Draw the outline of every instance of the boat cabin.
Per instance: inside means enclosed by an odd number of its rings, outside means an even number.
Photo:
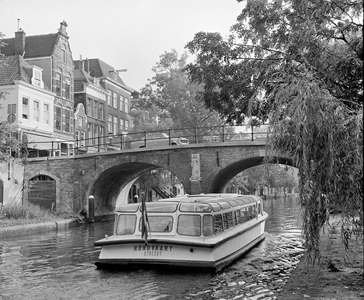
[[[148,232],[152,235],[175,235],[189,237],[213,237],[247,222],[252,219],[257,218],[263,214],[262,199],[255,195],[217,194],[220,196],[204,194],[171,199],[164,199],[157,202],[147,202],[146,205],[147,220],[149,225]],[[134,203],[122,205],[117,208],[116,218],[115,222],[114,235],[120,236],[125,235],[135,235],[140,236],[142,232],[142,223],[143,211],[141,203]]]

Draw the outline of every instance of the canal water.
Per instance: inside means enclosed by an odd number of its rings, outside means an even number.
[[[120,299],[124,300],[147,299],[275,299],[302,255],[303,251],[299,218],[300,212],[296,197],[291,196],[286,198],[269,199],[265,201],[265,210],[269,215],[266,225],[267,236],[265,240],[233,264],[216,274],[193,272],[171,272],[150,270],[118,271],[97,270],[94,264],[98,257],[100,249],[94,246],[94,241],[112,233],[112,223],[86,224],[64,231],[9,238],[3,238],[0,242],[0,300],[21,299]]]

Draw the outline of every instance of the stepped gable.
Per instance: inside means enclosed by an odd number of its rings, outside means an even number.
[[[28,83],[32,83],[26,71],[25,70],[26,67],[31,67],[27,62],[22,59],[22,57],[17,55],[18,56],[12,56],[4,57],[0,58],[0,85],[9,85],[14,84],[15,79],[16,80],[20,80]]]
[[[31,36],[25,36],[25,50],[23,56],[24,59],[39,57],[47,57],[53,54],[54,45],[55,45],[58,37],[58,33],[51,34]],[[11,56],[15,55],[15,38],[10,38],[8,39],[4,39],[1,41],[5,43],[5,46],[1,48],[1,53],[7,56]]]

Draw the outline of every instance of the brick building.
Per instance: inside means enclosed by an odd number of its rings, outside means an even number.
[[[75,67],[75,104],[82,103],[85,107],[88,120],[88,126],[86,139],[90,149],[94,148],[98,151],[107,150],[119,149],[124,146],[125,135],[129,132],[132,122],[129,112],[132,97],[138,94],[135,90],[125,85],[118,73],[125,70],[116,70],[111,66],[99,59],[87,59],[83,60],[82,59],[74,61]]]

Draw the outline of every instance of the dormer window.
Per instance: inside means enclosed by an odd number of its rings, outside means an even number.
[[[39,87],[44,88],[44,84],[42,78],[42,69],[35,66],[32,66],[32,76],[31,81],[32,85],[38,86]]]

